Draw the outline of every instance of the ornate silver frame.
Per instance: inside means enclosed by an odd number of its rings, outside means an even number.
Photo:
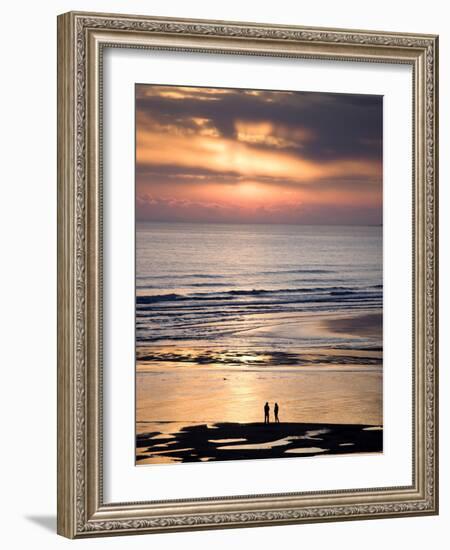
[[[438,36],[284,26],[71,12],[58,17],[58,433],[58,533],[71,538],[92,536],[281,524],[438,514],[437,367],[437,283],[437,188]],[[102,185],[101,120],[102,53],[104,47],[125,47],[187,51],[297,57],[410,64],[413,69],[413,181],[414,339],[413,482],[411,486],[368,489],[230,497],[157,502],[104,504],[102,495],[102,304],[101,189]]]

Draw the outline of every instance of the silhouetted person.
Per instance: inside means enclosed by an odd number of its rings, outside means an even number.
[[[268,402],[266,402],[264,408],[264,423],[266,424],[270,423],[269,415],[270,411],[270,408]]]
[[[279,420],[278,416],[279,408],[278,403],[275,403],[274,408],[274,412],[275,422],[278,423],[279,423]]]

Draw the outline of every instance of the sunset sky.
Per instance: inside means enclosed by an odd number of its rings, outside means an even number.
[[[140,221],[256,223],[332,224],[367,225],[382,223],[382,96],[164,86],[136,84],[136,218]]]

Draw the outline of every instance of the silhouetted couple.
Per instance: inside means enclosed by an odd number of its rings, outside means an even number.
[[[268,402],[266,402],[264,408],[264,423],[269,425],[270,421],[270,407]],[[279,408],[278,403],[275,403],[274,408],[274,419],[275,423],[279,423],[279,416],[278,418]]]

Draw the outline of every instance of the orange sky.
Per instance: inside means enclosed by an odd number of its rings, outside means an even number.
[[[159,221],[257,223],[380,224],[382,208],[382,98],[378,96],[267,91],[136,85],[136,204],[138,221]]]

